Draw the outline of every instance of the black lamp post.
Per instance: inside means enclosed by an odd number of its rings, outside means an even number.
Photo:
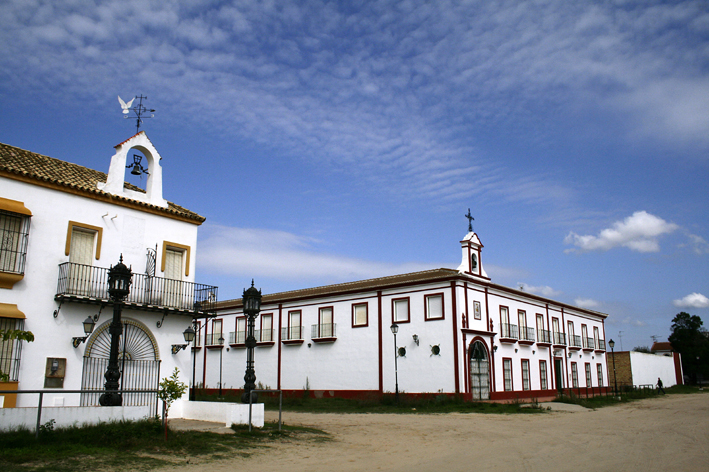
[[[399,328],[397,324],[393,323],[390,328],[394,336],[394,341],[395,363],[395,402],[398,403],[398,398],[399,394],[398,389],[398,356],[396,338],[397,333]]]
[[[109,329],[111,336],[111,342],[109,362],[106,372],[104,376],[106,380],[105,387],[105,392],[100,396],[99,401],[100,405],[105,406],[122,406],[122,395],[118,392],[120,373],[118,361],[119,339],[122,333],[121,315],[122,311],[123,301],[130,292],[130,288],[132,275],[131,269],[123,265],[122,254],[118,264],[110,268],[108,272],[108,291],[110,298],[113,302],[113,319]]]
[[[196,359],[196,349],[191,349],[192,353],[193,360],[192,373],[192,389],[190,390],[189,401],[195,401],[196,388],[195,383]],[[193,324],[196,329],[197,323],[196,319],[193,319]],[[196,336],[196,330],[192,329],[193,334],[194,333],[193,340],[194,342],[194,336]]]
[[[614,389],[616,398],[618,395],[617,383],[616,370],[615,363],[614,348],[615,342],[611,339],[608,344],[611,348],[612,352],[613,362],[614,383]]]
[[[253,279],[252,285],[248,290],[244,290],[242,298],[244,314],[247,316],[247,337],[245,341],[245,345],[247,349],[247,360],[244,390],[242,397],[242,403],[252,403],[257,401],[257,394],[251,392],[256,388],[255,383],[256,379],[254,367],[254,349],[256,345],[256,340],[254,335],[255,325],[255,320],[260,310],[261,300],[262,296],[260,290],[255,289]]]
[[[223,345],[225,340],[221,334],[218,340],[220,347],[220,370],[219,391],[219,397],[223,396],[222,395],[222,369],[223,349]]]

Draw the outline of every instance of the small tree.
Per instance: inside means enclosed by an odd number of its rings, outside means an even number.
[[[23,340],[29,342],[34,341],[34,336],[32,332],[28,331],[8,329],[9,330],[0,329],[0,341],[4,342],[8,341],[19,340]],[[6,373],[3,373],[0,369],[0,381],[8,381],[10,376]]]
[[[698,380],[698,376],[707,368],[709,353],[709,339],[703,326],[703,322],[699,316],[689,314],[685,312],[681,312],[673,318],[671,328],[672,333],[668,338],[674,350],[681,353],[682,357],[682,365],[684,372],[694,379],[695,384]]]
[[[164,401],[165,405],[165,438],[167,441],[167,418],[170,406],[176,400],[182,397],[187,389],[187,385],[178,379],[179,370],[176,366],[172,375],[162,379],[159,385],[158,398]]]

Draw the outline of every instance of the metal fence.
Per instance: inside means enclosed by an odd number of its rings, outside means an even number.
[[[163,278],[133,272],[130,292],[125,300],[125,304],[135,304],[148,306],[167,307],[179,310],[191,311],[197,309],[203,311],[214,311],[217,300],[218,287],[190,282]],[[59,265],[59,275],[57,291],[57,295],[85,297],[99,299],[107,302],[109,298],[108,291],[108,273],[109,269],[67,262]]]
[[[0,337],[0,372],[9,376],[8,381],[18,381],[21,354],[22,344],[21,340],[15,339],[2,340]],[[20,330],[24,330],[24,319],[6,318],[0,318],[0,331],[5,330],[5,331]]]
[[[119,384],[123,392],[123,406],[141,406],[148,405],[157,415],[157,397],[153,394],[145,392],[159,388],[160,360],[141,360],[119,359],[119,363],[121,370],[121,376]],[[103,358],[83,357],[82,392],[79,406],[97,406],[101,394],[105,392],[105,380],[104,375],[108,367],[109,359]]]
[[[501,323],[500,328],[501,332],[500,337],[505,338],[514,339],[518,339],[518,329],[517,325],[510,324],[506,323]]]

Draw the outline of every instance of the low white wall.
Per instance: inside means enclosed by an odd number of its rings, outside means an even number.
[[[249,405],[240,403],[214,402],[205,402],[187,401],[181,400],[179,405],[175,404],[171,407],[169,416],[173,418],[179,417],[189,419],[217,422],[224,422],[226,427],[230,427],[233,424],[248,424],[249,416]],[[251,424],[256,427],[263,427],[264,423],[264,403],[257,403],[252,405],[251,420]]]
[[[662,379],[664,387],[670,387],[676,385],[675,367],[673,358],[665,356],[631,351],[630,356],[632,372],[633,384],[638,385],[656,385],[658,376]]]
[[[125,420],[137,420],[152,416],[151,408],[147,406],[122,406],[120,407],[43,407],[41,413],[40,424],[44,425],[51,420],[55,420],[54,426],[67,426],[89,424],[95,424],[102,422]],[[0,409],[0,430],[5,431],[20,427],[24,427],[35,430],[37,421],[37,407],[22,407],[20,408],[6,408]]]

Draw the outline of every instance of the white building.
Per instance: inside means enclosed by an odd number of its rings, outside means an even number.
[[[476,233],[470,231],[462,241],[462,261],[457,270],[439,269],[314,288],[263,295],[261,314],[257,317],[255,360],[257,382],[289,392],[303,391],[306,387],[319,396],[357,396],[395,391],[398,377],[398,390],[408,394],[429,393],[461,393],[473,399],[505,400],[556,396],[556,390],[572,388],[581,393],[608,386],[605,356],[605,314],[572,306],[532,294],[493,283],[483,268],[483,247]],[[224,388],[242,388],[245,363],[246,320],[243,315],[241,299],[217,303],[217,317],[200,328],[206,335],[196,352],[199,377],[207,388],[217,388],[221,374]],[[399,327],[395,345],[391,327],[394,323]],[[217,342],[222,336],[226,341],[227,353]]]
[[[196,312],[195,303],[204,310],[216,301],[217,288],[195,283],[195,254],[198,227],[205,220],[201,216],[163,199],[161,157],[143,131],[116,146],[108,174],[0,143],[0,233],[2,240],[0,251],[0,329],[25,329],[35,334],[34,342],[0,342],[0,370],[10,375],[9,382],[0,383],[0,390],[75,389],[103,387],[111,336],[108,331],[113,309],[107,293],[107,271],[120,259],[133,270],[132,285],[123,313],[123,333],[120,350],[123,388],[155,389],[160,378],[168,376],[178,366],[183,381],[187,383],[192,368],[189,350],[171,354],[172,344],[184,344],[183,332],[201,312]],[[44,400],[44,406],[96,405],[98,394],[47,394]],[[136,172],[148,168],[145,191],[124,181],[127,167]],[[37,406],[37,396],[28,395],[5,395],[4,406]],[[131,405],[155,401],[155,396],[124,395],[124,404]],[[85,340],[82,324],[89,317],[97,319],[93,332]],[[140,152],[145,159],[137,166],[133,165]]]

